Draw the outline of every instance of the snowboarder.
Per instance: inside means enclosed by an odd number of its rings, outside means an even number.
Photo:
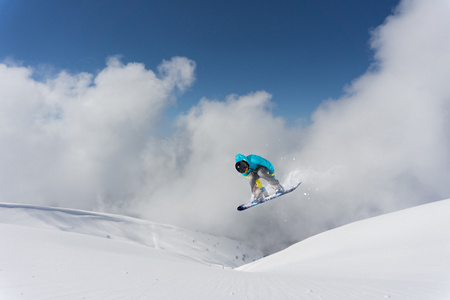
[[[260,156],[254,154],[246,156],[238,153],[235,157],[236,164],[235,165],[236,170],[246,177],[250,180],[250,184],[253,196],[253,201],[260,201],[264,197],[268,197],[269,194],[259,179],[261,178],[267,181],[276,192],[277,196],[284,193],[284,189],[277,179],[275,179],[274,168],[271,162],[267,160]]]

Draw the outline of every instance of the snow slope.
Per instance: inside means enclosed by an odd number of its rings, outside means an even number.
[[[310,238],[273,255],[233,269],[242,264],[259,258],[261,254],[240,242],[126,217],[65,209],[7,204],[0,204],[0,299],[235,299],[450,299],[450,199],[350,224]]]
[[[296,277],[300,282],[303,278],[314,279],[316,287],[311,290],[319,290],[324,299],[375,299],[379,296],[395,299],[450,299],[450,199],[409,209],[353,223],[318,235],[296,244],[281,252],[239,268],[246,271],[268,274],[280,274]]]

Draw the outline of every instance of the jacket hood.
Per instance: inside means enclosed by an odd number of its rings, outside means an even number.
[[[237,154],[235,157],[235,161],[238,162],[244,160],[246,160],[247,157],[245,155],[241,154]]]

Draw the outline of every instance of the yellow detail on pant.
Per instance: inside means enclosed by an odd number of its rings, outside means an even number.
[[[263,185],[259,179],[257,180],[255,181],[257,182],[255,182],[258,187],[258,188],[262,189],[263,187]]]
[[[258,178],[255,182],[258,188],[262,189],[263,187],[263,185],[259,179]],[[274,177],[276,175],[274,174],[269,174]],[[247,177],[248,179],[248,176]]]

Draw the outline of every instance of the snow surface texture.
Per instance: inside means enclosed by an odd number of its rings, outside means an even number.
[[[294,245],[283,251],[236,268],[232,268],[261,257],[259,253],[239,242],[173,227],[121,216],[55,208],[7,204],[0,204],[0,238],[2,242],[0,261],[0,299],[239,299],[450,299],[450,199],[353,223],[315,236]]]

